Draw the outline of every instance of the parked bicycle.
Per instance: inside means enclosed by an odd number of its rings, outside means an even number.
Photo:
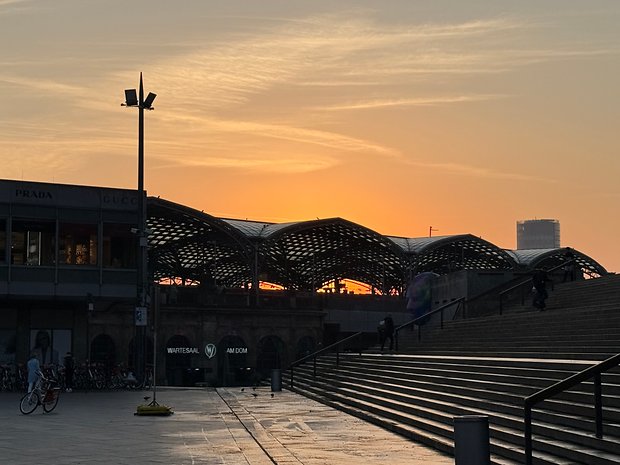
[[[53,379],[47,378],[40,372],[37,373],[39,377],[32,390],[32,391],[24,395],[20,401],[20,410],[22,414],[30,414],[40,405],[42,405],[44,412],[48,413],[54,410],[57,406],[61,389]]]

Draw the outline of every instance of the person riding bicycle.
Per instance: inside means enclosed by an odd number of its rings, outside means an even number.
[[[40,363],[37,357],[37,353],[33,351],[30,356],[30,358],[27,363],[28,375],[28,393],[32,392],[35,385],[39,379],[40,371]]]

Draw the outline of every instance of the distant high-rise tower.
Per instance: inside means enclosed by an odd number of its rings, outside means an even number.
[[[550,219],[541,219],[539,220],[529,220],[517,221],[517,249],[548,249],[560,247],[560,225],[558,220]]]

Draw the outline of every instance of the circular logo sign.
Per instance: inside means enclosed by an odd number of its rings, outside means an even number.
[[[214,344],[210,343],[205,346],[205,352],[206,356],[210,359],[214,357],[216,353],[216,347]]]

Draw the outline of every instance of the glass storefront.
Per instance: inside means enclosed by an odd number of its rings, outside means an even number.
[[[97,265],[97,261],[98,233],[96,224],[87,224],[61,223],[59,227],[59,263],[73,265]]]
[[[18,265],[38,266],[43,265],[54,265],[55,249],[55,221],[31,220],[14,219],[12,225],[11,250],[11,264]]]
[[[42,365],[58,365],[62,363],[63,358],[66,353],[71,351],[72,339],[72,331],[69,329],[32,329],[30,333],[30,343],[31,353],[34,352]]]
[[[0,332],[0,364],[3,365],[11,364],[15,363],[16,349],[16,330],[6,330],[2,329]]]
[[[130,224],[104,224],[101,240],[101,257],[99,257],[99,225],[62,222],[58,224],[58,247],[56,247],[56,222],[52,220],[39,220],[13,219],[12,224],[11,244],[7,244],[7,220],[0,220],[0,263],[6,262],[7,250],[10,250],[11,265],[40,266],[55,266],[57,256],[59,265],[96,266],[101,265],[106,268],[132,269],[136,267],[136,236],[132,233]]]
[[[126,224],[109,224],[105,223],[103,227],[102,249],[103,267],[110,268],[135,268],[137,263],[136,256],[136,235],[132,233],[130,225]]]

